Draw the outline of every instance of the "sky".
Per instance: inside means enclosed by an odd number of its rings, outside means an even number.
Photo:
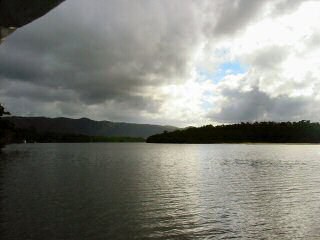
[[[146,0],[68,0],[47,15],[20,29],[6,39],[0,46],[0,100],[12,114],[23,116],[69,117],[74,118],[87,117],[96,120],[103,120],[171,125],[182,127],[191,125],[198,126],[209,124],[235,123],[243,121],[295,121],[306,119],[313,121],[320,121],[320,18],[320,1],[286,0],[259,1],[255,0],[165,0],[158,1]]]

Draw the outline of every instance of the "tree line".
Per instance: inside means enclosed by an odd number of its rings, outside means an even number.
[[[128,137],[124,136],[119,137],[107,136],[92,136],[77,134],[69,134],[53,132],[38,132],[36,128],[19,129],[14,127],[13,123],[2,117],[5,115],[11,115],[0,103],[0,151],[6,145],[12,143],[25,143],[23,142],[32,143],[70,143],[93,142],[145,142],[145,139],[140,137]]]
[[[112,136],[92,136],[80,134],[70,134],[54,132],[39,132],[34,128],[29,128],[25,129],[14,129],[13,139],[11,139],[11,143],[20,143],[24,142],[31,143],[77,143],[98,142],[145,142],[145,139],[140,137]]]
[[[13,131],[14,127],[9,121],[3,119],[2,117],[5,115],[9,115],[11,114],[7,111],[5,109],[0,102],[0,152],[5,145],[11,141],[13,135]]]
[[[297,122],[252,122],[254,123],[244,122],[238,124],[222,125],[215,126],[211,125],[202,126],[198,128],[192,127],[181,130],[177,130],[172,132],[165,132],[151,136],[145,140],[149,143],[247,143],[315,143],[320,143],[320,124],[306,120],[304,120]]]

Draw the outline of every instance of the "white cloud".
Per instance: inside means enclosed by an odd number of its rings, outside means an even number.
[[[295,11],[281,15],[266,15],[258,21],[250,24],[242,33],[222,41],[224,47],[232,58],[244,63],[249,69],[246,75],[240,76],[227,76],[216,86],[217,100],[213,102],[214,107],[209,115],[213,120],[223,122],[223,116],[228,114],[224,111],[230,112],[226,121],[239,121],[245,119],[242,113],[246,112],[249,120],[291,120],[308,118],[314,120],[318,120],[319,109],[315,107],[319,102],[317,90],[320,83],[319,75],[320,51],[319,45],[316,39],[320,30],[318,22],[320,22],[320,2],[314,1],[306,1]],[[260,96],[265,99],[264,104],[274,104],[273,108],[259,103]],[[289,111],[288,106],[291,101],[291,109],[296,105],[296,111]]]
[[[86,117],[118,121],[145,122],[186,126],[191,124],[198,125],[219,122],[237,122],[243,120],[286,120],[307,119],[318,120],[320,95],[318,91],[320,84],[320,1],[290,1],[286,0],[264,1],[249,0],[211,1],[124,1],[83,1],[69,0],[44,18],[13,35],[0,49],[0,97],[12,112],[22,114],[57,116]],[[244,73],[236,71],[231,66],[221,74],[217,74],[223,64],[233,62],[245,66]]]

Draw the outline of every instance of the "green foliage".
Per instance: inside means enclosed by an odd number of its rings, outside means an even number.
[[[197,128],[193,127],[181,130],[154,135],[148,138],[146,142],[153,143],[243,143],[247,142],[258,143],[320,143],[320,123],[312,123],[309,121],[304,120],[297,122],[264,122],[244,123],[228,125],[220,125],[216,126],[208,125]]]

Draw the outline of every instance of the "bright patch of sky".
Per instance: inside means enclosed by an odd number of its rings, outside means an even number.
[[[136,1],[102,0],[68,0],[49,15],[11,35],[0,48],[0,99],[13,114],[24,115],[30,112],[34,115],[75,117],[86,117],[103,120],[168,124],[180,126],[201,125],[210,122],[214,123],[237,122],[244,119],[244,112],[253,113],[246,116],[248,121],[280,119],[284,120],[307,119],[319,121],[320,111],[320,1],[298,0],[294,1],[284,0],[263,1],[251,0],[227,0],[205,1],[180,0],[144,1],[139,5]]]
[[[202,70],[198,70],[199,75],[200,75],[206,79],[208,79],[212,81],[213,83],[217,83],[223,80],[226,76],[231,75],[243,74],[247,72],[248,70],[247,66],[246,66],[242,64],[238,61],[231,61],[229,62],[225,62],[219,65],[215,71],[211,71],[203,69]]]

